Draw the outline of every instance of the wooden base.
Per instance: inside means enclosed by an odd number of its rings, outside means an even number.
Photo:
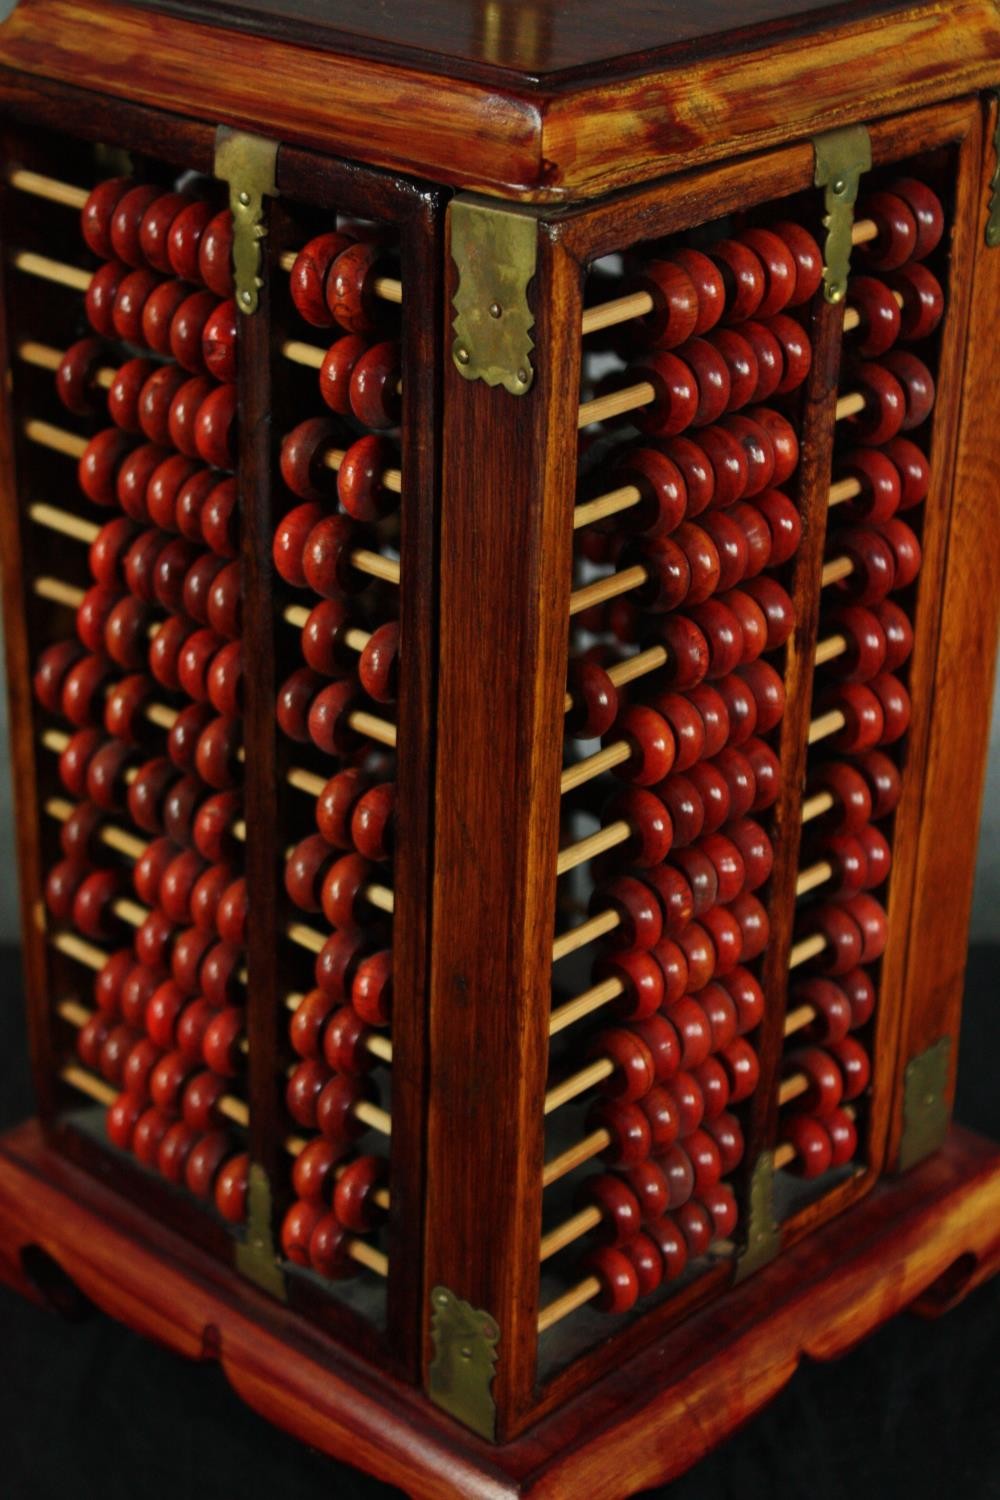
[[[467,1434],[412,1390],[368,1367],[74,1167],[47,1146],[37,1122],[30,1122],[0,1137],[0,1278],[35,1300],[64,1301],[40,1289],[47,1255],[98,1308],[182,1355],[218,1360],[237,1394],[269,1420],[326,1453],[400,1487],[414,1497],[571,1497],[586,1491],[591,1500],[613,1500],[676,1477],[747,1420],[785,1385],[803,1357],[821,1361],[841,1355],[906,1306],[930,1315],[944,1311],[1000,1268],[1000,1148],[956,1127],[941,1152],[903,1178],[880,1184],[863,1202],[502,1449]]]

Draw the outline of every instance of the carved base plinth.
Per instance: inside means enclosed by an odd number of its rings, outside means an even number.
[[[96,1307],[189,1358],[216,1357],[237,1393],[262,1415],[313,1446],[420,1497],[572,1497],[613,1500],[677,1476],[754,1414],[786,1384],[802,1358],[824,1360],[844,1353],[892,1315],[908,1307],[933,1315],[946,1310],[1000,1267],[1000,1148],[957,1128],[942,1151],[903,1178],[883,1183],[868,1198],[514,1441],[496,1448],[465,1432],[418,1393],[373,1370],[78,1170],[48,1148],[36,1123],[30,1122],[0,1138],[0,1279],[40,1301],[38,1268],[49,1257]]]

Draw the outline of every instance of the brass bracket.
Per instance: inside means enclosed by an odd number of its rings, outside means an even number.
[[[827,232],[824,250],[824,296],[829,303],[840,304],[846,297],[851,254],[854,210],[862,174],[872,169],[871,137],[864,126],[856,126],[824,133],[814,138],[815,164],[815,185],[825,189],[825,211],[823,223]]]
[[[282,1301],[287,1301],[285,1278],[278,1261],[272,1233],[272,1204],[270,1186],[267,1174],[261,1165],[253,1163],[249,1167],[247,1202],[247,1226],[245,1240],[237,1242],[235,1259],[236,1269],[249,1280],[262,1289]]]
[[[774,1213],[774,1159],[772,1151],[762,1151],[756,1161],[751,1178],[746,1246],[736,1263],[735,1282],[740,1282],[774,1260],[781,1250],[781,1232]]]
[[[257,311],[262,284],[262,243],[267,233],[263,201],[265,196],[277,196],[276,174],[278,143],[257,135],[219,127],[216,133],[214,167],[216,177],[228,182],[233,224],[233,263],[237,306],[242,313],[249,315]]]
[[[477,1310],[444,1287],[439,1285],[431,1292],[431,1332],[435,1353],[428,1369],[428,1394],[433,1402],[471,1430],[491,1441],[495,1441],[496,1409],[491,1392],[500,1328],[489,1313]]]
[[[534,376],[530,355],[535,343],[529,335],[535,319],[527,301],[527,288],[535,273],[537,256],[537,219],[528,213],[469,198],[456,197],[449,208],[451,254],[460,275],[453,301],[454,309],[452,359],[459,373],[468,380],[481,379],[491,386],[502,384],[511,395],[523,395],[530,389]]]
[[[946,1095],[952,1039],[946,1036],[909,1061],[904,1074],[903,1127],[898,1156],[898,1169],[904,1172],[930,1155],[944,1144],[949,1124],[949,1109]]]
[[[990,96],[997,111],[997,117],[993,139],[993,147],[995,162],[995,168],[990,187],[989,211],[985,233],[986,246],[992,249],[1000,246],[1000,91],[993,91]]]

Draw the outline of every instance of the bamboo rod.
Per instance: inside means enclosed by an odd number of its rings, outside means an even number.
[[[632,834],[631,826],[623,820],[619,820],[598,830],[593,834],[561,850],[557,862],[557,876],[561,876],[577,866],[626,841]]]
[[[78,460],[86,449],[88,440],[76,434],[41,420],[30,419],[24,423],[23,431],[29,441],[64,455]]]
[[[80,1092],[85,1094],[102,1105],[109,1106],[115,1102],[118,1094],[113,1087],[84,1068],[72,1063],[62,1066],[59,1075],[63,1082]]]
[[[543,1114],[547,1115],[611,1075],[615,1069],[610,1059],[600,1058],[546,1092],[544,1100]]]
[[[13,188],[75,210],[79,210],[83,208],[89,196],[89,190],[22,168],[13,168],[8,175],[8,182]]]
[[[550,1020],[550,1036],[557,1034],[565,1028],[601,1008],[623,993],[621,981],[615,978],[610,978],[595,985],[553,1011]]]
[[[23,273],[78,292],[87,292],[94,274],[81,268],[32,252],[22,251],[13,253],[12,260],[13,267]]]
[[[562,773],[560,786],[561,796],[630,759],[633,752],[631,745],[626,741],[622,740],[609,745],[600,751],[567,767]]]
[[[619,915],[612,907],[558,936],[553,944],[552,959],[556,962],[614,930],[620,923]]]

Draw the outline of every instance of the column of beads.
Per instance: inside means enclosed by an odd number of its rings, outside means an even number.
[[[872,1081],[872,1037],[880,959],[888,936],[883,889],[891,873],[892,815],[899,800],[906,734],[912,712],[905,677],[912,647],[916,584],[921,561],[920,510],[930,490],[929,424],[935,397],[936,334],[946,307],[941,281],[932,265],[946,225],[941,200],[926,184],[910,176],[896,176],[862,198],[858,210],[877,225],[877,236],[856,251],[849,286],[841,386],[869,393],[867,404],[843,421],[835,449],[835,473],[856,488],[831,519],[827,558],[849,558],[853,566],[836,579],[822,599],[820,635],[841,646],[816,665],[814,711],[822,718],[834,704],[843,721],[829,744],[843,756],[832,763],[814,749],[810,788],[835,792],[838,807],[819,821],[804,848],[824,880],[801,883],[797,930],[804,953],[819,926],[831,941],[792,978],[783,1074],[804,1077],[796,1093],[787,1088],[780,1130],[795,1158],[777,1153],[776,1164],[812,1181],[847,1165],[858,1153],[858,1133],[853,1116]]]
[[[614,389],[654,391],[644,405],[627,407],[641,436],[592,444],[601,455],[578,506],[578,555],[592,565],[612,563],[616,572],[576,589],[570,602],[576,633],[567,694],[568,761],[563,783],[567,808],[601,818],[600,831],[563,848],[560,873],[590,865],[588,920],[556,937],[555,960],[596,943],[588,991],[554,1008],[553,1031],[602,1009],[614,1018],[584,1042],[587,1067],[551,1087],[546,1108],[596,1085],[604,1096],[589,1108],[583,1137],[546,1164],[546,1187],[600,1156],[607,1169],[580,1178],[571,1218],[542,1235],[543,1263],[587,1232],[594,1242],[578,1267],[583,1281],[542,1311],[542,1331],[585,1302],[619,1314],[679,1277],[715,1245],[729,1245],[737,1225],[737,1200],[728,1182],[744,1152],[740,1107],[756,1089],[759,1068],[751,1037],[764,1013],[765,998],[754,969],[770,938],[764,893],[774,857],[766,816],[778,793],[780,767],[771,741],[784,713],[783,656],[795,619],[783,572],[800,544],[799,512],[785,491],[799,463],[792,397],[808,375],[812,350],[801,318],[819,286],[823,260],[810,233],[784,221],[770,230],[746,229],[707,248],[668,247],[660,259],[635,262],[630,295],[646,293],[653,310],[628,326],[632,363],[581,410],[581,423],[617,421]],[[578,743],[599,739],[603,748],[579,758]],[[608,772],[626,785],[608,797]],[[560,1068],[574,1066],[575,1036]]]
[[[286,897],[302,913],[321,913],[329,929],[316,954],[313,989],[297,999],[288,1030],[294,1062],[285,1094],[289,1116],[308,1135],[299,1142],[291,1175],[292,1200],[281,1223],[281,1248],[288,1259],[333,1281],[357,1275],[363,1267],[384,1277],[387,1258],[367,1237],[378,1235],[388,1212],[388,1114],[380,1101],[389,1079],[372,1071],[391,1059],[392,973],[392,858],[395,838],[394,717],[399,672],[398,565],[386,551],[398,538],[401,491],[400,458],[401,379],[398,311],[382,293],[392,251],[382,231],[358,224],[317,235],[289,263],[290,312],[307,326],[283,345],[293,362],[318,371],[318,395],[327,411],[304,419],[281,442],[281,477],[292,498],[275,536],[274,557],[279,575],[297,594],[282,614],[301,661],[280,689],[278,723],[289,738],[309,746],[317,769],[314,829],[288,851],[285,874]],[[320,328],[333,340],[325,350],[314,342]],[[371,1131],[380,1149],[362,1150]]]
[[[83,1067],[66,1070],[69,1081],[109,1105],[105,1123],[111,1142],[203,1199],[214,1199],[224,1217],[241,1218],[246,1165],[230,1127],[246,1123],[246,1105],[226,1092],[239,1072],[246,892],[238,871],[241,654],[234,476],[235,321],[229,297],[230,217],[185,195],[117,179],[99,184],[83,205],[82,227],[87,246],[105,261],[86,290],[86,311],[99,338],[83,339],[64,353],[34,347],[18,351],[29,362],[54,366],[59,397],[77,418],[106,411],[114,423],[88,442],[47,428],[27,435],[78,459],[78,482],[86,501],[125,512],[99,529],[41,505],[35,518],[81,540],[90,537],[91,588],[82,592],[51,578],[36,580],[36,593],[75,605],[78,642],[62,642],[42,653],[35,688],[43,707],[70,720],[76,734],[46,733],[71,802],[50,798],[45,810],[62,820],[63,861],[49,873],[45,894],[51,915],[75,929],[53,933],[54,947],[95,972],[94,1010],[66,1001],[59,1012],[78,1029],[75,1047]],[[144,346],[154,354],[125,360],[106,339]],[[107,957],[98,942],[120,942],[130,927],[135,938]],[[199,291],[189,283],[201,274],[210,286]],[[154,836],[143,840],[122,823]]]

